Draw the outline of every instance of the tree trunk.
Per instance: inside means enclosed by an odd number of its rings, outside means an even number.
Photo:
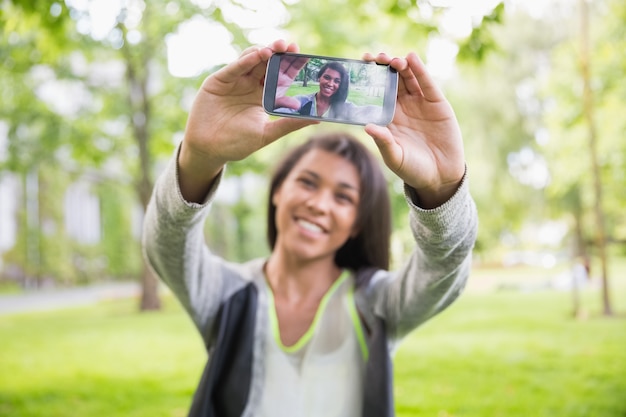
[[[148,92],[149,68],[148,56],[141,52],[136,58],[129,49],[128,42],[124,42],[123,51],[126,62],[126,75],[129,91],[129,102],[133,135],[139,151],[139,170],[135,183],[135,187],[144,212],[145,212],[152,193],[153,183],[151,176],[151,157],[149,149],[149,141],[150,137],[149,126],[151,111]],[[141,294],[140,311],[161,309],[161,304],[158,291],[158,281],[144,260],[141,281]],[[126,28],[121,24],[121,26],[126,40]],[[144,50],[151,50],[147,46],[143,46]],[[146,13],[142,19],[147,20]]]
[[[607,262],[607,248],[604,213],[602,201],[603,197],[603,190],[597,150],[597,132],[594,117],[594,96],[591,84],[589,18],[588,0],[580,0],[581,14],[581,73],[583,81],[583,114],[587,127],[589,154],[591,159],[594,195],[594,215],[596,224],[595,235],[596,244],[600,260],[602,287],[603,314],[608,316],[613,314],[611,305]]]
[[[572,293],[573,309],[572,313],[575,318],[582,318],[586,316],[581,302],[579,283],[575,271],[576,264],[582,262],[586,268],[589,263],[589,254],[583,231],[583,205],[581,199],[579,185],[574,185],[571,196],[572,200],[572,206],[574,217],[574,234],[572,272]]]
[[[303,83],[303,87],[307,87],[308,85],[308,81],[309,73],[308,68],[308,64],[309,63],[305,64],[304,68]]]

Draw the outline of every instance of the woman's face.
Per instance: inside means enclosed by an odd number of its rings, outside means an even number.
[[[277,237],[274,249],[284,251],[295,259],[305,262],[326,259],[333,261],[335,253],[351,236],[355,235],[355,224],[359,206],[360,182],[357,170],[352,163],[338,155],[319,149],[313,149],[302,157],[272,196],[272,201],[276,208],[276,219]]]
[[[341,84],[341,74],[337,71],[330,68],[327,68],[322,74],[319,78],[320,88],[320,94],[325,97],[329,98],[336,93],[339,88]]]

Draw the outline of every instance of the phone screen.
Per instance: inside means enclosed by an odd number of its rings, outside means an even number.
[[[391,122],[395,111],[397,91],[397,72],[389,66],[365,61],[292,53],[277,53],[272,56],[268,63],[263,96],[263,106],[266,112],[273,115],[304,118],[333,122],[362,125],[373,123],[385,126]]]

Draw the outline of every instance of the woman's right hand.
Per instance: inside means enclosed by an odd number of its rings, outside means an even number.
[[[291,118],[280,118],[272,121],[262,107],[263,84],[268,60],[274,52],[298,52],[298,46],[281,41],[276,41],[268,47],[261,48],[255,47],[248,49],[235,61],[206,78],[197,94],[190,112],[178,160],[181,191],[186,200],[198,202],[203,200],[213,180],[227,162],[243,159],[263,147],[291,132],[315,122]]]

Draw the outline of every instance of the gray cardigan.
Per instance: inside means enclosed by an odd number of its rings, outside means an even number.
[[[241,264],[229,262],[211,253],[204,240],[204,224],[221,177],[217,179],[203,204],[189,203],[182,198],[178,182],[175,156],[157,181],[144,221],[143,246],[146,259],[155,272],[172,290],[195,323],[209,352],[209,362],[195,395],[189,416],[254,416],[262,395],[264,344],[268,323],[266,294],[258,290],[264,286],[263,259],[257,259]],[[354,298],[365,328],[370,330],[369,348],[370,354],[365,384],[364,415],[393,416],[393,399],[389,353],[402,338],[422,323],[444,309],[459,296],[469,275],[472,249],[475,241],[478,221],[475,205],[470,195],[466,177],[450,201],[433,210],[424,210],[415,205],[416,197],[410,187],[405,187],[406,200],[411,208],[409,222],[416,244],[414,251],[398,271],[358,271],[354,273],[356,288]]]

